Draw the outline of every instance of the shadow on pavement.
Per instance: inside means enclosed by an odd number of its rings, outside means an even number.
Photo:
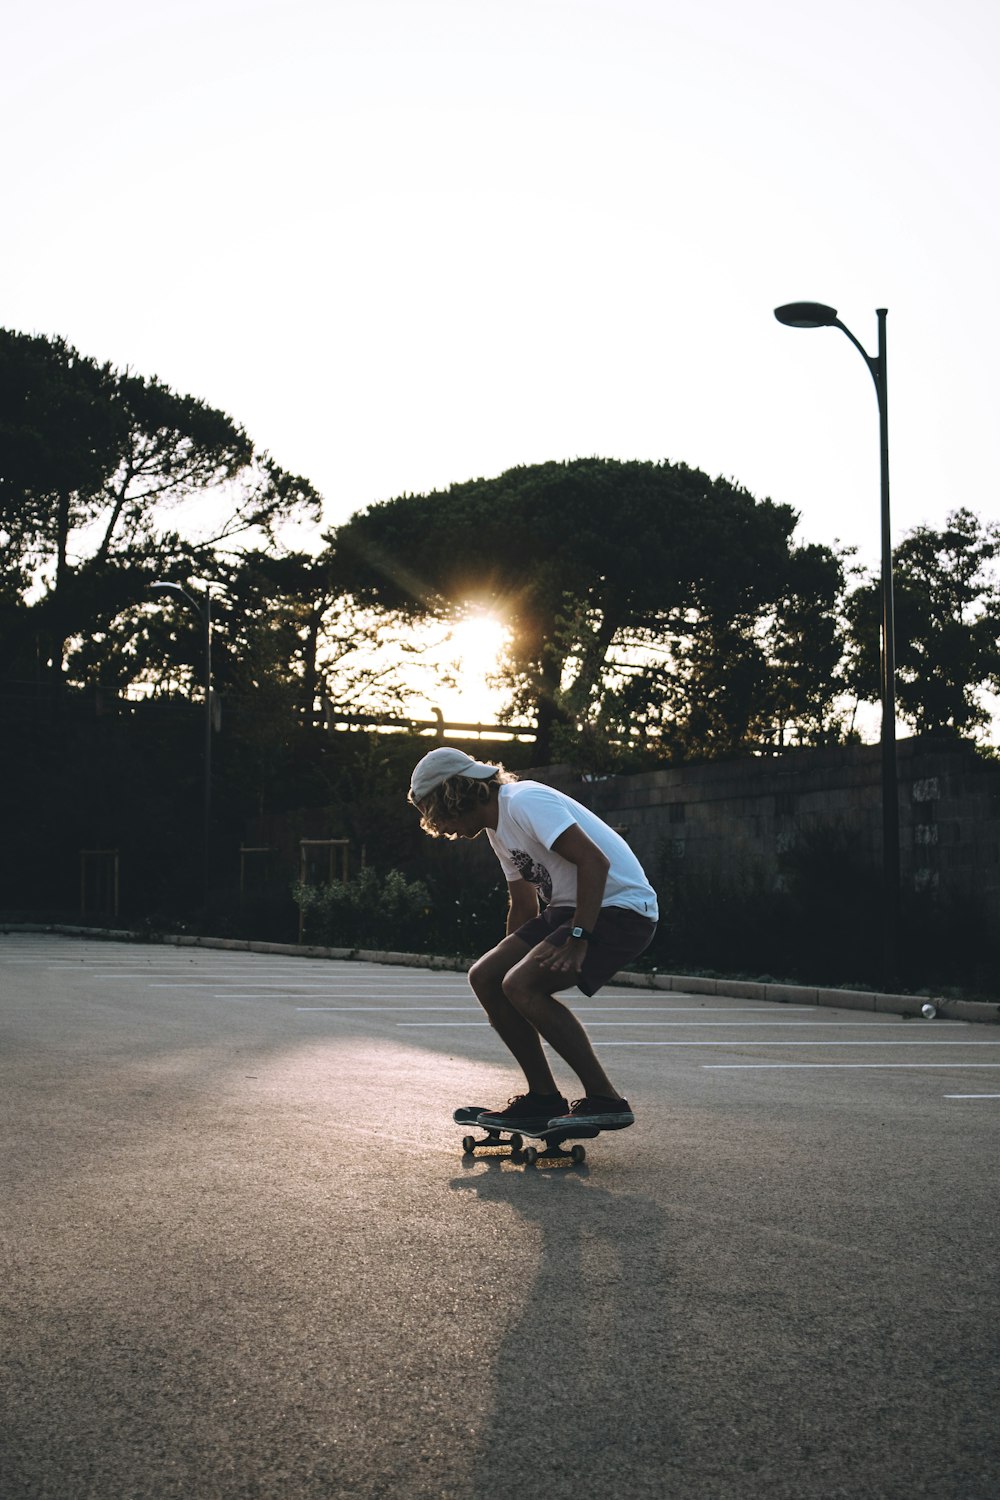
[[[673,1446],[670,1415],[671,1364],[671,1271],[665,1217],[653,1199],[600,1187],[585,1167],[523,1168],[496,1158],[480,1158],[452,1183],[453,1190],[512,1207],[538,1229],[538,1258],[531,1268],[512,1262],[509,1276],[533,1278],[524,1295],[521,1312],[491,1356],[485,1349],[481,1383],[471,1381],[467,1394],[488,1416],[470,1477],[469,1492],[481,1500],[505,1500],[520,1492],[559,1496],[582,1489],[593,1494],[613,1494],[625,1483],[632,1494],[642,1494],[643,1476],[661,1489]]]

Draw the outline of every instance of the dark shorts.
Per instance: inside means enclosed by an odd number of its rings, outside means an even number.
[[[577,986],[586,996],[592,996],[613,977],[616,972],[643,952],[650,944],[656,931],[657,922],[630,909],[606,906],[601,911],[594,929],[594,941],[589,943]],[[559,948],[567,941],[574,912],[573,908],[549,908],[523,925],[513,934],[533,948],[543,940]]]

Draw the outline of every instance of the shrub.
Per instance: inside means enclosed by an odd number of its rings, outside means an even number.
[[[314,886],[298,884],[293,888],[293,896],[303,916],[304,935],[311,941],[339,947],[410,951],[422,951],[429,930],[431,903],[428,887],[422,880],[409,881],[396,869],[381,877],[372,867],[364,867],[353,879]]]

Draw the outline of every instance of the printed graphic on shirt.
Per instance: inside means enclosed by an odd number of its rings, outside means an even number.
[[[517,849],[509,850],[511,860],[515,864],[522,879],[536,886],[543,901],[547,904],[551,902],[552,886],[551,875],[544,865],[535,863],[527,852]]]

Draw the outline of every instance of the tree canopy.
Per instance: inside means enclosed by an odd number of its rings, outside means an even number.
[[[990,723],[990,713],[983,690],[1000,691],[1000,582],[995,565],[1000,554],[1000,524],[983,521],[965,507],[949,513],[944,528],[917,526],[894,549],[894,597],[896,664],[896,694],[899,713],[919,733],[969,733]],[[851,594],[848,606],[851,648],[846,677],[859,698],[875,702],[880,697],[880,654],[881,586],[878,578],[868,578]]]
[[[507,673],[511,709],[535,716],[543,755],[549,753],[559,726],[657,737],[674,752],[781,740],[791,719],[805,738],[827,722],[837,681],[825,675],[838,647],[837,606],[844,579],[838,560],[826,548],[795,549],[791,540],[797,518],[791,507],[756,498],[735,484],[681,464],[593,459],[514,468],[494,479],[480,479],[424,495],[403,495],[354,516],[331,536],[331,569],[344,591],[365,602],[417,618],[444,616],[473,601],[487,605],[508,622],[512,638]]]
[[[191,396],[179,396],[157,379],[141,377],[82,356],[63,340],[0,330],[0,541],[4,542],[6,590],[21,598],[34,589],[30,628],[52,673],[61,678],[69,638],[105,628],[124,604],[140,597],[150,577],[183,554],[189,563],[212,558],[222,545],[256,535],[272,538],[279,523],[299,516],[319,517],[319,496],[309,481],[285,472],[265,453],[258,453],[245,431],[224,413]],[[183,513],[183,537],[176,517]]]

